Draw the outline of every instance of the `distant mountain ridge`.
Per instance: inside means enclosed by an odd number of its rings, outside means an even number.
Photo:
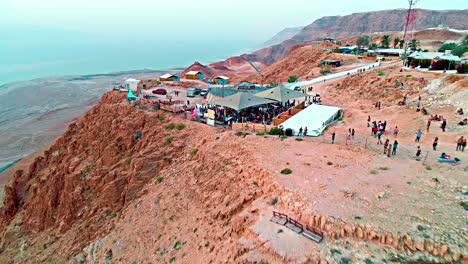
[[[355,36],[377,32],[396,32],[404,30],[405,21],[407,13],[407,9],[393,9],[389,10],[375,11],[359,13],[343,16],[329,16],[318,19],[304,28],[291,38],[279,44],[253,52],[250,56],[260,62],[270,65],[286,55],[293,46],[301,44],[328,36],[334,38]],[[468,30],[468,9],[460,10],[435,10],[415,9],[415,17],[414,30],[418,30],[436,27],[443,25],[453,29]]]
[[[303,29],[303,27],[292,27],[290,28],[286,28],[279,32],[267,41],[258,46],[261,47],[261,48],[279,44],[286,40],[287,40],[293,37]]]

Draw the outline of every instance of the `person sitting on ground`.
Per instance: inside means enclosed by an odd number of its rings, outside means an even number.
[[[459,115],[463,115],[464,113],[462,108],[461,108],[457,110],[457,114]]]
[[[422,111],[423,115],[428,115],[428,112],[426,108],[424,107],[423,106]]]
[[[467,125],[468,123],[468,119],[466,118],[463,119],[463,120],[458,123],[458,125]]]
[[[445,152],[441,154],[440,158],[443,159],[449,159],[450,158]]]

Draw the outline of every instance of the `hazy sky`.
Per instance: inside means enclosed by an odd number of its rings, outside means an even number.
[[[41,77],[104,72],[147,68],[160,69],[175,66],[187,66],[196,61],[207,62],[220,60],[252,50],[286,27],[306,26],[321,16],[344,15],[359,12],[407,7],[407,0],[374,1],[330,0],[150,0],[0,0],[0,84],[18,80],[23,80]],[[468,0],[422,0],[417,4],[417,8],[438,9],[468,9]]]
[[[148,35],[160,34],[168,37],[184,39],[183,33],[196,32],[188,35],[201,38],[206,34],[229,38],[244,38],[254,41],[261,41],[285,27],[307,25],[317,18],[327,15],[344,15],[356,12],[379,10],[394,8],[406,8],[407,0],[376,1],[328,0],[227,0],[0,0],[0,27],[15,24],[37,25],[70,31],[97,34],[131,34],[135,32],[139,34]],[[420,0],[416,7],[432,9],[457,9],[468,8],[468,0]]]

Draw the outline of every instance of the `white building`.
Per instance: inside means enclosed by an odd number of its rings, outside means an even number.
[[[138,90],[138,85],[141,81],[136,79],[130,78],[126,80],[125,81],[125,86],[127,89],[128,90],[132,90],[133,92],[137,92]]]

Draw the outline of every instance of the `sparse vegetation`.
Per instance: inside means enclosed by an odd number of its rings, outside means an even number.
[[[385,72],[381,71],[383,70],[378,70],[377,72],[377,76],[385,76]]]
[[[375,175],[379,172],[375,170],[371,170],[370,173],[371,174]]]
[[[365,260],[365,264],[374,264],[374,263],[371,259],[367,258]]]
[[[425,229],[425,227],[421,225],[417,225],[418,232],[419,231],[424,231]]]
[[[388,167],[379,167],[379,170],[386,171],[390,170],[389,169]]]
[[[279,128],[277,127],[273,127],[275,128],[271,128],[269,132],[270,135],[279,135]]]
[[[183,124],[179,124],[175,126],[176,129],[180,131],[181,130],[185,128],[185,125]]]
[[[278,197],[276,197],[272,200],[271,205],[276,205],[278,201]]]
[[[221,138],[218,136],[217,135],[216,140],[219,140]]]
[[[292,170],[288,168],[286,168],[282,170],[281,173],[282,174],[283,174],[287,175],[292,173]]]
[[[166,141],[169,145],[170,143],[171,145],[173,138],[169,136],[167,138],[166,136]]]
[[[344,120],[344,116],[343,115],[339,117],[338,120],[339,121],[343,121]]]
[[[332,164],[333,166],[333,162],[329,161],[328,160],[327,165],[331,166]]]
[[[330,73],[332,73],[332,71],[330,67],[329,66],[325,66],[321,68],[320,72],[322,75],[326,75]]]
[[[299,141],[303,141],[303,139],[301,138],[297,138],[294,140]]]
[[[247,132],[242,132],[241,134],[242,138],[244,138],[248,135],[250,134]]]
[[[165,128],[169,130],[171,130],[175,128],[175,124],[171,123],[167,125],[166,126]]]
[[[194,228],[193,233],[196,233],[198,230],[198,228]]]
[[[286,136],[281,136],[281,141],[284,141],[282,140],[289,138]]]
[[[342,253],[340,250],[332,248],[331,250],[330,248],[330,252],[332,256],[337,255],[341,255]]]
[[[426,170],[431,171],[432,169],[432,167],[430,166],[426,166]]]
[[[174,219],[174,215],[171,215],[169,218],[170,221],[173,221]]]
[[[178,250],[181,249],[182,245],[183,244],[179,241],[178,241],[174,244],[173,248],[174,250]]]
[[[176,259],[176,257],[171,257],[169,261],[169,263],[174,263]]]
[[[132,158],[130,157],[128,157],[125,163],[128,167],[129,166],[132,160]]]
[[[288,82],[288,83],[292,83],[296,82],[298,78],[297,77],[296,75],[291,75],[290,77],[289,75]]]
[[[355,216],[355,218],[353,219],[358,220],[362,220],[362,217],[360,216]]]
[[[199,149],[195,148],[191,150],[190,154],[192,155],[196,155],[198,152],[198,150]]]
[[[256,135],[258,136],[262,136],[266,133],[262,132],[257,132]]]
[[[411,76],[413,75],[409,74],[405,76],[408,78],[413,77]]]
[[[156,179],[156,183],[162,183],[164,179],[163,177],[159,177]]]
[[[460,204],[467,212],[468,210],[468,202],[462,201],[461,200]]]

